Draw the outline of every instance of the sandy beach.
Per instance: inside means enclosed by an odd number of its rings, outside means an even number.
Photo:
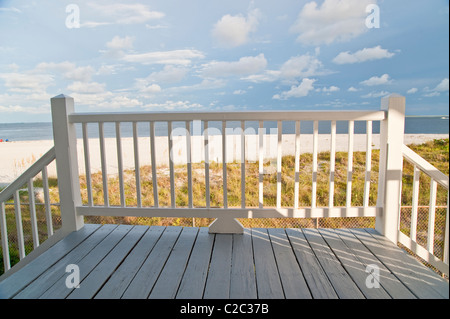
[[[0,185],[9,184],[53,146],[53,140],[44,140],[42,141],[27,141],[0,143]],[[117,174],[117,150],[115,138],[105,138],[105,150],[107,161],[107,174]],[[156,158],[157,165],[169,165],[169,151],[167,137],[156,137],[155,146],[157,151]],[[227,136],[227,162],[240,161],[241,156],[240,152],[241,148],[240,136]],[[134,169],[134,148],[132,138],[122,138],[122,156],[125,169]],[[89,139],[90,163],[92,172],[99,171],[101,166],[99,139]],[[187,156],[185,151],[186,147],[184,137],[176,137],[173,143],[173,155],[175,164],[182,164],[186,163]],[[449,134],[405,134],[405,144],[420,144],[433,139],[448,138]],[[210,161],[222,162],[222,145],[221,136],[210,136],[209,151]],[[258,135],[248,135],[245,140],[246,156],[247,160],[255,162],[258,158]],[[202,136],[192,136],[192,163],[204,161],[204,144]],[[150,149],[150,138],[139,138],[139,162],[141,166],[151,164]],[[277,150],[277,135],[265,136],[264,146],[265,150],[264,158],[275,158]],[[291,134],[283,135],[282,151],[283,155],[294,155],[295,149],[295,135]],[[309,134],[301,135],[300,145],[301,153],[311,153],[313,148],[313,137]],[[318,152],[330,151],[330,134],[319,134]],[[354,151],[366,151],[366,135],[357,133],[354,137]],[[338,134],[336,140],[336,151],[348,151],[348,136],[344,134]],[[84,161],[84,152],[82,140],[77,140],[79,171],[83,175],[85,170]],[[379,149],[379,134],[373,134],[372,149]],[[49,168],[49,176],[56,176],[56,166],[54,162]]]

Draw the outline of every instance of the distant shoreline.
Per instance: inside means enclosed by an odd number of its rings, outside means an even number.
[[[10,123],[0,124],[0,139],[12,141],[28,141],[53,140],[53,130],[51,122],[36,122],[34,123]],[[449,134],[449,119],[447,115],[433,116],[407,116],[405,122],[405,134]],[[114,123],[106,122],[104,126],[104,134],[105,138],[114,138],[116,135],[116,128]],[[246,136],[257,133],[259,126],[258,121],[246,121],[245,126]],[[226,128],[230,130],[227,134],[231,135],[240,134],[241,124],[239,121],[229,121]],[[222,128],[220,121],[209,121],[209,135],[220,135]],[[130,122],[123,122],[121,125],[121,137],[133,137],[133,129]],[[204,123],[200,121],[194,121],[191,125],[191,134],[195,136],[201,135],[204,129]],[[161,122],[155,122],[155,136],[167,136],[167,123]],[[138,137],[149,137],[149,122],[140,122],[138,125]],[[301,121],[300,126],[301,134],[312,134],[313,130],[313,121]],[[283,134],[295,134],[295,121],[283,121]],[[366,125],[365,121],[355,121],[354,126],[355,134],[365,134],[366,129]],[[89,138],[98,138],[99,133],[98,126],[94,123],[87,125]],[[348,123],[345,121],[336,121],[337,134],[346,134],[348,131]],[[330,121],[319,121],[319,134],[330,134]],[[277,125],[277,121],[264,121],[264,127],[267,131],[276,130]],[[184,134],[176,128],[185,128],[185,123],[176,121],[172,124],[177,133]],[[378,134],[380,131],[380,121],[373,121],[373,134]],[[82,134],[81,125],[76,125],[77,138],[82,138]]]
[[[53,123],[50,121],[42,121],[38,122],[0,122],[0,125],[5,124],[30,124],[49,123]],[[449,117],[450,115],[448,114],[443,114],[441,115],[405,115],[406,118],[415,117]]]
[[[53,140],[41,140],[39,141],[20,141],[0,143],[0,186],[9,184],[53,146]],[[105,147],[107,158],[107,174],[117,174],[117,151],[115,138],[105,138]],[[122,152],[124,169],[134,169],[134,151],[132,138],[122,138]],[[436,139],[449,138],[449,134],[404,134],[404,144],[419,144]],[[228,136],[227,145],[227,162],[240,161],[240,135]],[[167,137],[156,137],[157,165],[168,165],[169,155],[167,141]],[[89,139],[91,171],[95,172],[100,170],[100,155],[98,138]],[[139,156],[141,166],[151,165],[150,152],[150,141],[148,137],[139,139]],[[203,136],[192,136],[192,162],[200,162],[204,159]],[[258,160],[258,143],[257,136],[246,136],[246,160],[253,161]],[[186,163],[186,158],[184,137],[175,137],[179,139],[174,141],[174,161],[176,165]],[[221,162],[221,135],[211,136],[210,145],[210,161]],[[283,134],[283,156],[295,154],[295,134]],[[312,153],[312,134],[302,134],[300,148],[301,153]],[[266,137],[265,144],[265,158],[274,158],[276,154],[276,140]],[[366,134],[354,135],[354,151],[366,151]],[[337,134],[336,151],[348,151],[348,134]],[[319,152],[330,151],[330,134],[319,134]],[[80,174],[84,174],[84,156],[82,139],[78,139],[77,145],[78,149],[78,159]],[[379,134],[373,134],[372,149],[379,149]],[[49,176],[56,176],[56,168],[54,164],[49,167]]]

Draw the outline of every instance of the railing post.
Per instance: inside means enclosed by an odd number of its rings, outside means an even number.
[[[386,237],[396,244],[398,240],[398,229],[401,204],[401,186],[403,162],[403,156],[402,151],[404,135],[405,107],[405,97],[395,94],[393,94],[382,99],[381,104],[381,108],[386,111],[386,119],[381,121],[380,130],[380,152],[379,175],[379,180],[377,202],[377,206],[383,208],[376,216],[375,228],[378,232]]]
[[[83,216],[77,216],[76,211],[76,206],[81,206],[81,199],[79,179],[77,155],[76,134],[75,125],[68,122],[68,115],[74,112],[74,98],[62,94],[55,97],[51,98],[51,106],[53,131],[56,159],[57,173],[62,224],[62,231],[67,232],[76,231],[83,227],[84,223]]]

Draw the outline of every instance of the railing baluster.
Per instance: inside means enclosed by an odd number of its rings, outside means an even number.
[[[420,181],[419,183],[421,171],[416,165],[414,165],[413,189],[412,198],[412,205],[411,220],[410,237],[415,243],[417,239],[417,234],[418,212],[419,193]]]
[[[335,168],[336,146],[336,121],[331,121],[331,137],[330,158],[330,174],[329,195],[329,201],[328,205],[330,208],[334,206],[334,192],[335,172]]]
[[[366,167],[365,178],[363,204],[364,207],[368,207],[369,205],[370,190],[371,174],[371,169],[372,147],[372,121],[367,121],[366,124]]]
[[[353,163],[353,159],[354,137],[354,121],[350,120],[348,124],[348,157],[347,178],[346,200],[346,207],[351,207],[352,191],[352,179]]]
[[[246,207],[245,200],[245,183],[246,185],[245,178],[245,169],[246,171],[245,164],[245,121],[241,121],[241,208],[245,208]]]
[[[19,192],[18,190],[14,192],[14,200],[15,218],[16,222],[17,238],[17,243],[19,251],[19,256],[20,260],[24,258],[25,256],[24,239],[22,221],[21,208]]]
[[[278,143],[277,144],[277,189],[276,206],[277,208],[281,208],[281,179],[282,159],[282,121],[278,121],[277,124]]]
[[[7,229],[6,216],[5,205],[3,201],[0,206],[1,206],[1,209],[0,214],[1,212],[0,221],[0,232],[2,240],[2,248],[3,256],[4,272],[8,271],[11,267],[10,262],[9,249],[8,238]]]
[[[104,206],[110,207],[109,206],[109,197],[107,167],[105,150],[104,131],[104,124],[103,122],[99,122],[98,127],[99,125],[99,134],[100,146],[101,164],[102,176],[103,188]]]
[[[223,201],[224,208],[228,208],[228,204],[227,183],[227,147],[226,143],[227,139],[226,132],[226,121],[222,121],[222,154],[223,160],[222,158],[223,168]]]
[[[136,191],[137,203],[137,207],[142,207],[142,201],[141,186],[140,169],[139,152],[138,139],[137,122],[133,122],[133,137],[134,155],[135,173]]]
[[[318,159],[318,121],[314,121],[313,136],[313,154],[312,175],[312,188],[311,203],[311,207],[314,208],[317,206],[316,200],[317,188],[317,181]]]
[[[49,237],[53,235],[53,224],[50,199],[49,191],[48,174],[47,166],[45,166],[42,170],[43,191],[44,199],[45,210],[46,220],[48,238]]]
[[[294,198],[294,207],[296,210],[299,206],[299,181],[300,153],[300,121],[296,121],[295,128],[295,173]]]
[[[92,184],[91,174],[90,163],[89,140],[88,136],[87,123],[82,123],[82,130],[83,140],[84,154],[85,170],[86,180],[86,184],[88,200],[88,206],[92,206],[93,205]]]
[[[33,180],[32,178],[28,180],[28,195],[30,219],[31,223],[31,227],[33,243],[33,247],[34,249],[38,247],[39,245],[39,240],[37,224],[36,211],[35,200],[34,193]]]
[[[259,208],[263,208],[263,177],[264,169],[263,165],[264,165],[263,161],[264,143],[264,134],[263,121],[259,121],[259,173]]]
[[[152,176],[153,189],[154,203],[154,207],[159,207],[158,195],[157,174],[156,152],[155,147],[155,130],[154,123],[152,120],[150,123],[150,144],[151,142],[150,148],[151,154]]]
[[[174,172],[173,151],[172,130],[172,121],[168,121],[168,133],[169,153],[169,161],[170,177],[171,197],[171,208],[175,208],[176,205],[175,200],[175,193]]]
[[[186,128],[186,147],[187,163],[187,167],[188,189],[188,206],[189,208],[193,208],[193,197],[192,176],[192,158],[191,154],[192,150],[191,142],[191,136],[190,123],[191,122],[187,121],[185,122]]]
[[[205,159],[205,192],[206,208],[210,208],[210,188],[209,167],[209,144],[208,125],[208,121],[204,121],[204,149],[205,155],[204,153]]]
[[[120,126],[120,122],[116,122],[115,124],[116,136],[117,155],[118,163],[118,176],[119,180],[120,198],[121,207],[125,207],[126,205],[124,187],[123,166],[122,144]]]
[[[434,240],[435,220],[436,204],[437,186],[437,182],[433,179],[431,179],[430,186],[430,193],[429,212],[428,225],[427,246],[428,250],[432,255],[434,252]]]

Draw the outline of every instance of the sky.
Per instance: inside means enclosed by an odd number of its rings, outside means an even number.
[[[314,0],[170,0],[124,1],[0,0],[0,123],[51,121],[50,98],[63,93],[74,98],[76,112],[139,112],[273,110],[379,110],[382,97],[395,93],[406,96],[406,115],[449,115],[449,0]]]

